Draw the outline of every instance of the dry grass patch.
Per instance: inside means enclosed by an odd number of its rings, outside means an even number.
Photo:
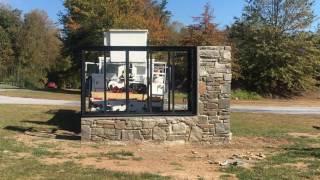
[[[0,155],[1,161],[0,174],[6,178],[16,179],[33,177],[32,173],[37,174],[41,177],[49,175],[56,179],[62,178],[97,179],[104,179],[108,177],[112,179],[164,179],[168,176],[179,179],[195,179],[199,178],[210,179],[227,178],[252,179],[256,176],[260,179],[277,179],[285,177],[292,179],[311,178],[318,177],[319,159],[319,143],[316,138],[288,136],[288,133],[314,133],[319,132],[311,127],[319,123],[319,116],[304,116],[238,113],[232,113],[232,130],[235,136],[230,144],[222,145],[176,144],[131,143],[116,145],[92,143],[82,143],[71,138],[72,134],[77,135],[77,118],[75,109],[68,107],[29,106],[0,105],[1,118],[0,123]],[[236,154],[244,154],[249,152],[255,154],[262,153],[268,156],[265,160],[253,162],[249,168],[231,167],[222,169],[216,162],[225,160]],[[26,129],[30,129],[53,132],[54,136],[41,137],[25,134]],[[13,159],[5,155],[4,150],[10,151],[11,154],[25,153],[30,155],[21,160]],[[308,166],[308,170],[288,165],[292,164],[303,163]],[[19,171],[12,171],[8,168],[19,169]],[[23,174],[23,170],[31,173]],[[277,169],[272,166],[279,166]]]

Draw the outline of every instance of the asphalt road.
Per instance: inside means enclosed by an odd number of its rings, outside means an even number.
[[[309,114],[320,115],[320,107],[296,107],[298,106],[293,107],[273,106],[263,106],[243,105],[231,105],[231,111],[234,112],[248,112],[263,113],[284,114]],[[15,97],[0,96],[0,104],[18,104],[39,105],[48,105],[69,106],[80,106],[80,102],[78,101],[55,100],[41,99],[27,98]],[[180,105],[175,105],[178,106]]]
[[[4,96],[0,96],[0,104],[19,104],[36,105],[53,105],[70,106],[80,106],[80,102],[79,101],[75,101],[57,100],[39,99],[30,98],[12,97]]]
[[[320,107],[302,107],[294,106],[296,107],[280,106],[260,106],[242,105],[231,105],[231,111],[234,112],[247,112],[264,113],[283,114],[308,114],[312,115],[312,114],[316,115],[320,115]]]

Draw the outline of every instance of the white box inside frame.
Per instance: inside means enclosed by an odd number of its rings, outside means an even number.
[[[109,31],[104,33],[104,45],[107,46],[147,46],[148,30],[144,30],[136,29],[138,30],[126,29],[110,29]],[[147,60],[147,52],[145,51],[131,51],[130,53],[129,51],[129,56],[130,62],[146,62]],[[125,51],[111,51],[110,54],[110,62],[125,62]]]

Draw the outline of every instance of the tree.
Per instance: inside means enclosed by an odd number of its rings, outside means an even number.
[[[317,47],[320,51],[320,25],[318,25],[316,33],[314,34],[314,38],[313,38],[316,49]],[[319,89],[320,87],[320,66],[319,66],[317,67],[316,68],[315,74],[315,78],[317,81],[316,85]]]
[[[194,17],[193,19],[196,24],[191,25],[184,29],[182,33],[183,35],[182,34],[181,44],[188,45],[224,45],[226,42],[226,37],[224,31],[220,31],[217,26],[219,26],[213,22],[214,18],[213,14],[213,10],[210,5],[209,3],[206,3],[204,7],[204,12],[198,17]]]
[[[47,80],[48,72],[52,71],[56,68],[58,63],[58,59],[60,55],[60,49],[62,44],[58,36],[58,30],[54,25],[48,18],[47,14],[43,11],[38,10],[34,10],[26,14],[24,20],[22,28],[18,38],[19,46],[19,54],[17,66],[18,66],[20,78],[23,83],[25,87],[43,87]]]
[[[66,12],[60,15],[60,20],[63,25],[64,54],[73,60],[72,66],[66,74],[80,74],[79,69],[80,65],[79,60],[79,49],[84,46],[103,45],[103,32],[105,32],[112,28],[127,29],[149,29],[149,45],[162,45],[168,43],[169,30],[168,26],[171,13],[166,10],[167,1],[165,0],[160,1],[154,0],[94,0],[90,1],[76,0],[65,0],[64,5],[66,9]],[[79,75],[78,78],[74,78],[80,80]]]
[[[13,62],[13,57],[14,53],[12,47],[12,46],[9,35],[0,25],[0,48],[1,46],[0,53],[0,72],[6,73],[6,71],[10,66]]]
[[[21,13],[19,10],[15,9],[11,9],[10,7],[3,5],[0,4],[0,77],[0,81],[4,81],[14,77],[15,72],[13,71],[14,69],[16,54],[17,50],[16,45],[17,45],[16,38],[20,30],[22,22],[21,21]]]
[[[315,82],[314,75],[315,70],[319,65],[319,50],[315,46],[312,33],[303,31],[310,26],[314,18],[314,14],[312,10],[313,0],[251,0],[246,6],[242,17],[233,24],[229,32],[230,37],[238,49],[236,56],[239,62],[241,75],[240,79],[245,88],[264,94],[269,95],[286,96],[297,95],[304,91],[314,87]]]
[[[150,34],[150,43],[154,45],[165,43],[168,31],[167,25],[168,25],[171,13],[166,10],[167,1],[163,0],[159,3],[154,0],[112,0],[108,1],[100,0],[89,1],[75,0],[67,0],[63,3],[67,10],[65,14],[61,14],[61,21],[64,26],[64,35],[67,47],[69,47],[73,49],[85,45],[103,45],[103,32],[104,32],[111,28],[133,28],[131,29],[143,28],[148,29]]]
[[[167,34],[169,34],[168,38],[167,45],[171,45],[175,46],[180,45],[180,44],[182,37],[182,29],[184,28],[184,24],[181,24],[183,23],[176,21],[174,21],[170,23],[168,27],[169,31],[169,33]]]
[[[248,4],[245,8],[245,11],[243,17],[245,19],[250,23],[258,26],[261,25],[267,25],[278,29],[279,33],[290,33],[299,31],[304,30],[311,25],[314,20],[315,16],[312,8],[314,4],[314,0],[248,0]]]

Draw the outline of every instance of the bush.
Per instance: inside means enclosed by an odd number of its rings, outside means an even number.
[[[232,97],[232,99],[245,100],[257,100],[262,99],[262,95],[261,97],[258,93],[255,92],[252,92],[244,90],[239,89],[237,90],[232,91],[231,99]]]

